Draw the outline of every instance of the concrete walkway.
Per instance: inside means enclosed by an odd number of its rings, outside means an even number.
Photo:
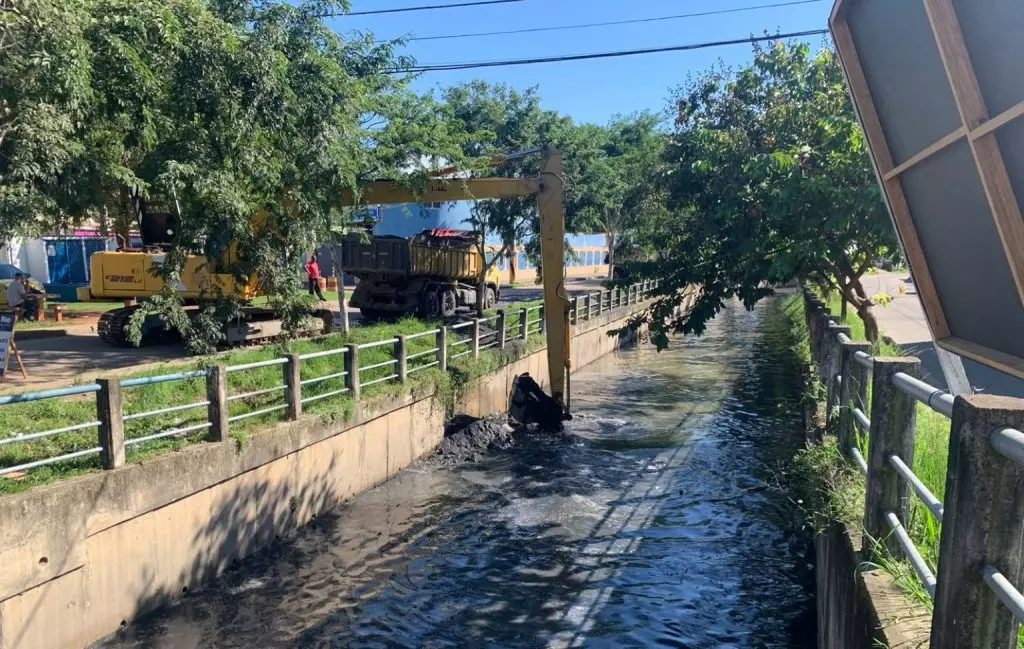
[[[910,277],[909,272],[899,273],[880,273],[863,277],[864,287],[869,297],[885,291],[894,297],[888,307],[877,306],[875,310],[881,331],[909,353],[921,359],[925,380],[938,387],[946,389],[946,383],[941,370],[921,303],[911,283],[904,283]],[[976,391],[991,394],[1024,397],[1024,381],[964,357],[963,362],[969,381]],[[901,283],[912,292],[905,295],[898,294]]]

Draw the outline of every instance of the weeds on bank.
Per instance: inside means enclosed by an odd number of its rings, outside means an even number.
[[[533,335],[524,343],[513,339],[515,333],[510,333],[506,350],[484,349],[476,360],[470,355],[450,360],[448,373],[427,365],[435,360],[432,353],[408,362],[409,375],[406,383],[389,380],[362,388],[362,400],[382,399],[434,392],[449,416],[460,393],[471,381],[545,345],[544,336]],[[207,421],[205,378],[196,378],[122,389],[126,441],[172,429],[187,428]],[[333,334],[314,340],[295,341],[256,349],[240,349],[221,356],[141,372],[124,378],[152,376],[205,368],[213,364],[240,365],[277,358],[289,353],[302,354],[421,333],[435,328],[437,324],[408,317],[398,322],[352,329],[349,334]],[[94,394],[61,398],[0,407],[0,437],[12,437],[96,420]],[[0,445],[0,467],[13,466],[99,446],[95,427],[44,438]],[[64,478],[100,470],[99,457],[95,455],[32,469],[12,478],[0,476],[0,494],[17,492]],[[232,372],[228,376],[228,396],[261,391],[284,385],[282,365]],[[206,440],[207,431],[202,429],[189,433],[127,446],[126,461],[138,462]],[[319,416],[324,422],[349,421],[354,418],[356,403],[348,394],[339,394],[303,405],[304,414]],[[241,451],[253,431],[284,420],[282,409],[230,423],[230,434]],[[284,389],[232,401],[229,407],[230,417],[284,405]],[[344,354],[304,360],[301,365],[302,381],[344,372]],[[394,360],[393,345],[360,350],[360,366],[364,368]],[[303,398],[312,397],[344,388],[344,376],[302,386]],[[363,384],[397,374],[397,366],[392,364],[360,372]],[[408,341],[408,355],[416,355],[436,347],[436,336],[429,335]],[[196,408],[131,420],[131,415],[187,404],[196,404]],[[470,327],[449,333],[449,347],[470,336]],[[507,328],[517,333],[518,312]],[[450,355],[469,348],[468,343],[450,349]]]
[[[816,529],[821,530],[831,521],[840,521],[862,530],[865,479],[856,466],[841,453],[834,435],[827,435],[822,443],[810,445],[798,455],[795,463],[799,487],[804,495],[809,518]],[[950,427],[950,420],[919,403],[916,412],[915,454],[913,464],[914,472],[940,501],[944,499]],[[908,532],[933,572],[937,571],[941,528],[922,501],[914,495],[911,500],[911,517]],[[931,599],[908,562],[902,558],[891,556],[883,551],[876,554],[875,564],[888,573],[907,593],[930,608]],[[810,353],[802,297],[796,295],[787,302],[786,312],[797,347],[793,352],[810,366]],[[851,327],[853,340],[864,340],[863,323],[854,315],[843,322]],[[904,356],[902,349],[887,340],[878,345],[877,354],[888,356]],[[858,446],[864,456],[869,456],[867,437],[858,430]],[[834,314],[839,312],[839,296],[834,296],[829,304]],[[870,391],[863,409],[870,419]],[[820,389],[814,398],[823,399]]]

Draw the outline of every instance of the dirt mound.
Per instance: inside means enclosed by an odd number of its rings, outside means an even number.
[[[446,428],[445,437],[435,452],[434,460],[442,466],[452,466],[460,463],[479,460],[490,451],[511,447],[517,431],[511,424],[506,414],[499,415],[490,415],[481,419],[465,416],[456,417]]]

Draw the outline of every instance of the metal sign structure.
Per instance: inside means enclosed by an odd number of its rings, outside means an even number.
[[[14,353],[18,354],[13,342],[14,330],[17,319],[16,313],[12,312],[0,312],[0,382],[4,379],[7,373],[9,358],[13,348]],[[15,356],[19,364],[24,374],[24,369],[21,363],[20,357]]]
[[[837,0],[830,19],[831,30],[892,216],[907,255],[933,337],[942,348],[1024,378],[1024,220],[1020,201],[1024,196],[1024,2],[1018,0]]]

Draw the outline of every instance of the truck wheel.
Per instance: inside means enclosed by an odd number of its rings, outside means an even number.
[[[440,313],[442,317],[448,318],[452,317],[456,314],[457,306],[457,298],[453,290],[444,290],[440,295]]]
[[[382,320],[386,313],[387,312],[369,307],[360,307],[360,312],[364,320],[371,321],[375,321]]]
[[[441,312],[440,300],[437,292],[433,291],[427,291],[423,297],[420,311],[423,317],[429,319],[437,318]]]
[[[484,307],[486,311],[493,308],[496,302],[496,295],[494,289],[487,287],[485,294]]]

